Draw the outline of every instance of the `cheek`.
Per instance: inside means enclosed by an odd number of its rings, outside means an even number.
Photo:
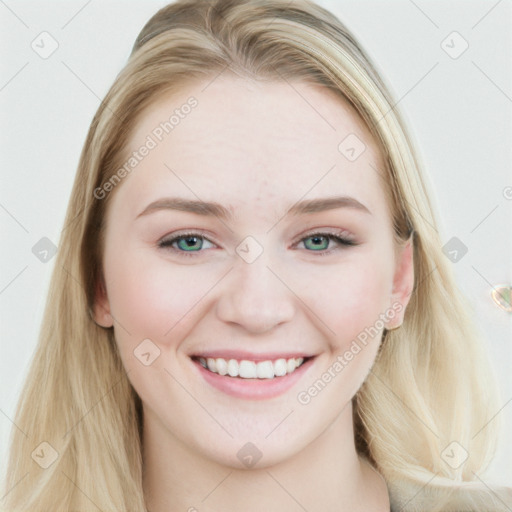
[[[352,341],[366,336],[366,340],[379,339],[383,326],[382,318],[388,308],[392,283],[392,269],[390,261],[381,255],[380,257],[372,251],[360,251],[356,256],[348,258],[340,265],[319,267],[308,278],[308,285],[301,287],[305,301],[322,322],[326,336],[329,341],[331,352],[342,353],[350,347]]]
[[[129,374],[130,381],[143,401],[155,411],[161,410],[164,403],[168,402],[171,396],[175,409],[190,407],[180,386],[172,377],[176,373],[179,382],[185,359],[177,357],[177,351],[180,345],[191,333],[198,318],[208,306],[208,291],[212,289],[222,276],[222,271],[212,268],[200,270],[200,265],[178,265],[161,258],[148,258],[141,254],[111,267],[109,293],[112,312],[116,319],[114,327],[116,342],[124,368]]]
[[[334,416],[353,398],[366,378],[374,362],[379,348],[384,325],[382,319],[388,308],[392,277],[388,263],[383,257],[361,253],[359,257],[340,265],[335,269],[317,271],[314,282],[324,282],[324,287],[314,287],[315,293],[310,293],[307,303],[315,304],[315,311],[330,331],[324,330],[329,347],[322,355],[322,362],[310,380],[311,387],[302,389],[296,399],[310,413],[314,410],[321,416],[325,410],[331,410]]]
[[[144,339],[148,338],[154,341],[164,350],[183,338],[196,309],[203,304],[208,292],[219,279],[220,273],[213,269],[201,270],[200,265],[178,265],[161,258],[151,258],[150,262],[142,254],[110,266],[110,273],[106,272],[110,279],[107,285],[110,304],[114,316],[117,321],[116,336],[120,342],[134,347]]]

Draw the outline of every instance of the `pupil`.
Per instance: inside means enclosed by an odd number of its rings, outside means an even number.
[[[324,236],[312,236],[311,238],[310,236],[311,245],[315,248],[324,248],[326,240],[328,244],[327,238]]]
[[[196,245],[197,247],[198,241],[198,237],[195,237],[192,236],[183,238],[182,239],[181,241],[185,243],[185,247],[186,249],[191,248],[195,248]]]

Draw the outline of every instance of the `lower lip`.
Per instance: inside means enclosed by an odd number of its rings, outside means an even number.
[[[269,399],[281,395],[290,389],[307,371],[312,364],[314,357],[312,357],[293,372],[284,376],[271,379],[247,379],[236,377],[223,376],[205,369],[198,361],[193,361],[202,376],[210,385],[223,392],[234,397],[246,399],[258,400]]]

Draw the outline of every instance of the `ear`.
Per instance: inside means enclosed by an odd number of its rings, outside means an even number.
[[[414,262],[413,257],[414,253],[413,234],[405,245],[397,249],[396,256],[395,271],[392,292],[390,299],[390,308],[395,312],[394,316],[386,320],[386,329],[391,330],[400,327],[403,322],[405,311],[410,299],[414,285]]]
[[[109,302],[105,284],[102,275],[96,281],[94,306],[93,307],[94,321],[102,327],[109,328],[113,326],[113,319],[111,315]]]

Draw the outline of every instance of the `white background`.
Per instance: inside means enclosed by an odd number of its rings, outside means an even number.
[[[468,253],[453,266],[462,292],[468,296],[478,324],[487,337],[489,350],[502,387],[502,409],[496,412],[505,422],[506,428],[497,457],[484,480],[489,483],[512,483],[512,316],[496,306],[491,299],[492,286],[512,283],[512,203],[510,191],[512,186],[511,159],[512,104],[511,79],[511,1],[434,1],[430,0],[370,1],[324,1],[318,2],[336,13],[360,40],[391,87],[418,144],[441,221],[440,230],[444,244],[455,235],[468,247]],[[160,1],[82,1],[42,2],[0,1],[0,128],[1,152],[0,221],[2,229],[0,284],[1,343],[0,366],[0,461],[4,461],[11,422],[23,379],[36,343],[54,259],[44,264],[32,254],[32,247],[44,236],[57,245],[78,160],[88,127],[100,102],[127,59],[136,36],[149,17],[168,2]],[[42,59],[30,46],[43,30],[49,32],[60,46],[48,59]],[[457,60],[450,57],[440,45],[452,31],[457,31],[470,46]],[[454,52],[461,43],[453,40]]]

